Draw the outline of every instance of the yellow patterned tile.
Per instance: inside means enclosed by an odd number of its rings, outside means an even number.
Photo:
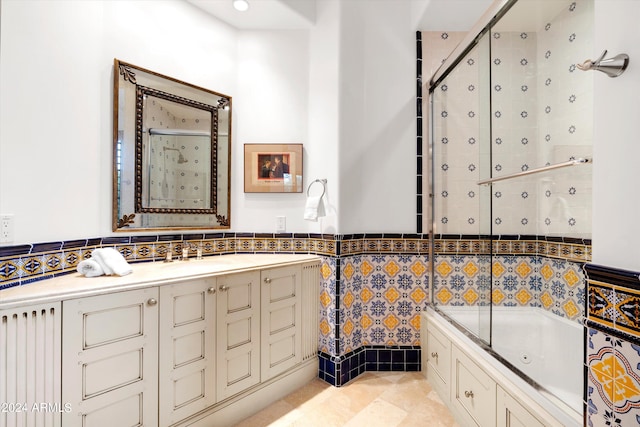
[[[453,270],[452,266],[448,263],[445,261],[441,261],[436,268],[436,271],[441,275],[439,276],[445,277],[449,275]]]
[[[506,268],[499,262],[497,261],[493,263],[492,268],[492,273],[495,277],[499,278],[506,270]]]
[[[494,290],[492,293],[492,302],[495,304],[499,304],[504,300],[505,296],[503,292],[499,289],[494,289]]]
[[[579,310],[575,303],[571,300],[569,300],[563,305],[563,309],[567,316],[571,319],[573,318],[579,314]]]
[[[365,287],[362,291],[361,290],[360,296],[363,302],[366,303],[374,296],[373,292],[368,288]]]
[[[640,384],[626,371],[626,367],[629,363],[619,359],[619,357],[624,357],[607,350],[599,359],[595,359],[590,362],[589,367],[592,377],[596,379],[598,388],[601,388],[605,397],[610,401],[604,403],[610,403],[619,408],[624,406],[628,403],[640,401]]]
[[[529,264],[523,261],[517,266],[515,270],[518,274],[523,279],[527,277],[531,274],[532,270],[532,269],[529,265]]]
[[[392,277],[396,275],[400,270],[400,268],[396,262],[392,261],[389,262],[389,263],[385,265],[384,269],[387,273],[388,275]]]
[[[346,307],[349,308],[350,308],[355,298],[351,291],[348,291],[346,295],[344,296],[343,301]]]
[[[368,261],[364,260],[362,263],[360,268],[361,272],[364,276],[368,276],[374,269],[373,267]]]
[[[400,293],[396,289],[392,287],[385,291],[384,294],[385,299],[391,304],[392,304],[400,297]]]
[[[383,324],[387,327],[387,329],[391,330],[395,329],[400,322],[398,318],[392,313],[391,313],[383,320]]]
[[[330,277],[331,273],[331,269],[327,263],[323,263],[320,270],[321,272],[322,277],[326,280]]]
[[[344,269],[343,272],[345,276],[347,279],[351,279],[352,276],[355,270],[352,264],[353,263],[348,263]]]
[[[410,295],[411,298],[414,303],[419,304],[427,297],[426,293],[422,288],[418,287],[413,290]]]
[[[553,277],[554,273],[553,269],[548,265],[550,264],[545,264],[540,271],[545,281],[547,281],[551,279]]]
[[[525,305],[530,301],[532,297],[530,293],[526,290],[524,289],[520,289],[516,294],[515,296],[517,300],[521,305]]]
[[[453,296],[451,292],[446,288],[442,288],[437,292],[436,297],[441,304],[447,304],[452,297]]]
[[[563,277],[566,282],[570,287],[574,287],[576,284],[580,282],[580,278],[579,277],[574,270],[570,269],[563,275]]]
[[[324,290],[321,294],[320,297],[320,301],[323,307],[325,308],[329,306],[330,303],[331,305],[331,297],[328,291]]]
[[[326,319],[323,319],[320,323],[320,332],[325,336],[326,336],[330,333],[331,329],[330,325],[329,324]]]
[[[477,300],[479,296],[477,292],[476,291],[472,289],[468,289],[463,295],[464,300],[470,305],[473,305]]]
[[[420,261],[416,261],[411,265],[410,269],[415,276],[417,277],[421,277],[427,270],[427,266],[423,263]]]
[[[343,330],[347,335],[351,335],[352,331],[353,333],[354,326],[353,322],[349,319],[345,322],[343,329]]]
[[[468,277],[472,277],[474,276],[478,273],[479,269],[477,265],[474,262],[470,261],[463,267],[463,271]]]
[[[360,320],[360,326],[364,329],[366,330],[367,329],[373,324],[373,321],[367,314],[363,314],[361,319]]]
[[[421,316],[418,314],[417,314],[413,316],[409,322],[416,331],[418,331],[420,330],[421,322]]]
[[[544,307],[547,309],[552,305],[553,305],[554,301],[552,297],[549,293],[545,291],[540,298],[541,301]]]

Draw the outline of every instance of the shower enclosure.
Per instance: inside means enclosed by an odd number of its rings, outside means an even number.
[[[592,96],[593,72],[581,70],[576,66],[595,54],[592,44],[593,0],[516,0],[493,2],[496,12],[477,28],[471,42],[460,44],[429,81],[429,128],[432,234],[432,305],[449,320],[463,328],[510,368],[579,413],[582,409],[582,321],[584,313],[585,283],[581,265],[590,257],[592,132]],[[579,362],[566,366],[546,352],[544,344],[566,324],[573,344],[564,351],[580,355]],[[554,376],[553,371],[569,373],[565,391],[545,379]]]

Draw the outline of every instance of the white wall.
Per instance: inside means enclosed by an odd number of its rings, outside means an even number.
[[[611,56],[626,52],[630,57],[629,69],[618,78],[610,78],[598,71],[595,80],[593,196],[593,263],[636,271],[640,270],[640,251],[637,244],[640,239],[640,195],[638,191],[640,179],[640,102],[640,34],[637,30],[637,18],[640,14],[640,2],[633,0],[595,0],[595,45],[592,60],[606,48]],[[576,58],[580,61],[588,58]]]
[[[238,31],[180,0],[111,1],[55,0],[0,0],[0,214],[15,214],[15,244],[111,236],[112,182],[112,83],[115,58],[233,96],[234,104],[232,187],[232,231],[274,232],[276,215],[286,215],[288,232],[354,233],[359,232],[415,232],[415,174],[415,18],[411,17],[416,3],[381,0],[318,1],[315,25],[308,31]],[[304,144],[305,186],[315,178],[327,178],[328,216],[315,223],[302,220],[305,194],[264,195],[244,194],[242,171],[244,142],[300,142]]]
[[[2,0],[0,30],[0,214],[15,214],[15,244],[105,236],[111,234],[112,132],[112,111],[113,59],[117,58],[149,69],[228,94],[236,94],[236,31],[181,1],[156,2],[11,0]]]
[[[410,233],[416,231],[416,37],[412,24],[411,3],[388,0],[374,1],[355,0],[342,3],[340,51],[340,179],[341,187],[339,203],[340,231],[346,233],[377,232],[399,232]]]

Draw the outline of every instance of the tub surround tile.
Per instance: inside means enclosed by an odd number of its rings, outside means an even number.
[[[587,309],[588,321],[587,364],[588,368],[587,393],[588,425],[596,427],[605,426],[617,427],[640,424],[640,281],[638,273],[591,264],[587,264],[584,269],[588,277],[588,304]]]

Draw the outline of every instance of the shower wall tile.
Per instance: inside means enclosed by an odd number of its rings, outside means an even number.
[[[455,71],[434,91],[434,123],[433,158],[435,219],[436,233],[449,234],[477,234],[491,222],[492,234],[542,234],[568,236],[589,236],[591,224],[591,166],[583,166],[497,183],[487,189],[490,196],[484,195],[477,185],[477,180],[524,171],[581,157],[591,157],[593,101],[593,73],[583,73],[576,69],[576,58],[592,57],[592,0],[562,0],[558,2],[558,14],[532,31],[494,31],[487,35],[491,42],[490,79],[491,104],[489,117],[483,116],[482,107],[486,102],[481,89],[483,58],[474,51],[457,66]],[[441,32],[422,32],[423,61],[429,61],[430,49],[439,49],[443,44],[438,38]],[[488,150],[488,120],[491,124],[491,159],[484,157]],[[491,213],[487,197],[491,198]]]

